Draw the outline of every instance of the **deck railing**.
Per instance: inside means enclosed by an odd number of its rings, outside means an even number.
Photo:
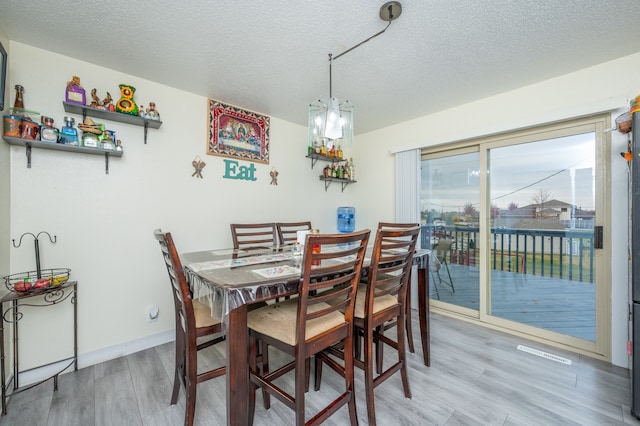
[[[595,258],[593,229],[572,229],[556,230],[534,229],[513,229],[493,228],[491,232],[491,248],[490,261],[492,269],[587,282],[594,282],[594,262]],[[479,255],[478,240],[479,228],[466,226],[437,226],[427,225],[422,227],[421,242],[423,248],[428,248],[440,238],[452,239],[454,243],[445,255],[448,263],[476,266]]]

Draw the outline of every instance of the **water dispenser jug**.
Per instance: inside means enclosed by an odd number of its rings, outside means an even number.
[[[337,219],[338,231],[341,233],[346,233],[355,231],[355,207],[339,207],[337,210]]]

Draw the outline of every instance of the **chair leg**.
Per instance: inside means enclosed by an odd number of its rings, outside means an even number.
[[[368,330],[364,330],[364,376],[365,392],[369,425],[374,426],[376,425],[375,413],[374,394],[373,349],[373,330],[369,327]],[[380,340],[379,345],[383,344]]]
[[[362,340],[361,329],[354,327],[353,345],[354,349],[354,356],[357,360],[361,358],[362,350]]]
[[[305,392],[307,392],[309,391],[310,379],[310,367],[311,359],[309,358],[308,357],[305,361]]]
[[[186,395],[185,426],[192,426],[194,420],[196,399],[197,395],[197,369],[196,359],[197,355],[194,347],[192,350],[188,351],[186,365],[186,376],[185,385]]]
[[[252,381],[250,379],[249,386],[249,394],[248,417],[248,425],[251,426],[253,423],[255,412],[255,393],[257,389],[257,385]],[[250,337],[249,350],[249,365],[250,375],[257,373],[257,365],[256,361],[257,355],[257,344],[256,340],[252,337]],[[264,351],[261,357],[264,363]],[[263,396],[265,392],[263,389]]]
[[[317,355],[314,359],[314,366],[315,364],[314,373],[314,389],[315,391],[319,391],[321,386],[321,379],[322,375],[323,363],[322,359],[318,356]]]
[[[435,290],[435,294],[437,299],[440,300],[439,291],[437,284],[436,278],[434,273],[432,269],[431,274],[431,278],[430,282],[433,283],[433,286]]]
[[[269,365],[268,346],[265,342],[261,342],[262,374],[264,375],[269,372]],[[265,409],[270,409],[270,395],[267,390],[263,388],[262,391],[263,400],[263,404]]]
[[[404,340],[400,337],[398,337],[397,343],[398,359],[401,365],[400,370],[404,393],[406,398],[411,398],[411,392],[408,377],[407,371],[406,354],[406,350]],[[399,336],[403,336],[404,320],[403,322],[400,317],[397,322],[397,335]],[[406,306],[401,310],[405,311],[404,314],[406,317]]]
[[[309,358],[304,359],[295,359],[295,390],[294,394],[295,402],[295,422],[296,426],[305,426],[305,385],[307,381],[307,370],[306,368]]]
[[[357,412],[355,399],[354,370],[354,364],[353,357],[345,355],[344,360],[344,371],[346,391],[350,393],[350,398],[348,403],[348,407],[351,426],[358,426]],[[353,344],[353,337],[356,333],[352,333],[352,336],[346,339],[344,345],[344,354],[353,354],[354,349]]]
[[[448,266],[448,261],[447,263],[445,258],[444,264],[446,268],[448,275],[449,279],[449,283],[451,287],[452,291],[452,293],[455,293],[455,290],[451,274],[450,275],[450,270]]]
[[[408,346],[409,344],[409,350],[411,353],[415,353],[415,350],[413,338],[411,318],[411,275],[409,275],[409,284],[406,291],[407,292],[406,296],[407,314],[405,318],[406,319],[405,324]]]
[[[380,339],[376,338],[375,341],[375,348],[376,356],[375,354],[376,364],[376,373],[381,375],[383,366],[383,359],[384,343]],[[383,335],[384,331],[384,325],[377,327],[376,331],[373,336],[379,335]]]
[[[177,403],[179,392],[181,382],[186,384],[185,376],[186,374],[185,363],[185,359],[184,336],[176,335],[175,350],[175,371],[173,389],[171,398],[170,405],[174,405]]]

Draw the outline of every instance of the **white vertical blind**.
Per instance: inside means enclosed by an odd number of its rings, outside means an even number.
[[[418,149],[396,153],[396,221],[402,223],[420,223],[420,188],[421,178],[420,169],[421,151]],[[418,309],[417,278],[416,267],[414,266],[411,285],[411,309]]]
[[[420,200],[420,149],[415,149],[396,153],[396,222],[409,222],[420,223],[420,210],[419,206]]]

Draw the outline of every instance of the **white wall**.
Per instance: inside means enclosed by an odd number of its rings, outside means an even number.
[[[628,106],[628,100],[640,93],[640,74],[630,71],[640,67],[640,53],[496,96],[409,121],[358,137],[354,155],[358,158],[368,157],[366,161],[361,161],[357,178],[367,187],[375,188],[376,193],[393,192],[394,160],[391,152],[434,145],[481,136],[584,115],[612,109],[612,119],[622,112],[618,108]],[[610,188],[612,225],[610,230],[611,242],[611,283],[612,287],[611,308],[611,361],[616,365],[627,367],[629,360],[626,353],[627,330],[628,280],[627,243],[628,239],[627,166],[619,153],[626,151],[626,136],[614,131],[611,135],[611,184]],[[385,203],[374,197],[365,197],[357,201],[361,212],[360,217],[369,223],[378,217],[392,217],[394,209],[393,201]]]
[[[163,123],[159,130],[149,129],[147,145],[143,144],[143,127],[107,122],[123,142],[124,156],[110,159],[110,173],[106,176],[103,156],[33,149],[31,169],[26,168],[25,148],[11,145],[11,228],[9,238],[17,239],[25,232],[47,231],[58,236],[55,246],[42,237],[40,243],[43,268],[71,267],[73,279],[79,281],[79,351],[82,363],[100,361],[102,357],[140,348],[139,339],[145,338],[152,344],[171,336],[173,316],[168,280],[158,246],[151,233],[156,227],[171,231],[180,251],[192,251],[231,246],[229,222],[290,221],[309,220],[323,232],[337,232],[336,207],[352,204],[351,198],[359,186],[351,185],[342,193],[335,184],[326,191],[318,178],[324,165],[319,163],[312,171],[310,160],[306,159],[307,133],[305,127],[271,117],[271,161],[269,165],[255,163],[257,182],[224,179],[223,157],[206,156],[207,98],[15,42],[11,42],[10,85],[23,84],[25,108],[51,116],[59,127],[65,114],[62,104],[66,83],[74,75],[78,75],[87,93],[95,87],[102,98],[108,90],[115,99],[119,97],[118,83],[132,84],[136,89],[135,99],[140,105],[155,101]],[[51,343],[46,351],[68,349],[63,311],[42,310],[24,319],[21,360],[24,369],[43,361],[41,345]],[[12,273],[35,269],[33,239],[26,238],[20,248],[10,248]],[[192,177],[192,161],[197,154],[206,162],[202,180]],[[160,307],[159,321],[147,323],[147,308],[154,304]],[[269,185],[272,166],[279,170],[278,186]],[[59,324],[59,330],[40,325]],[[28,341],[39,329],[42,333]]]

